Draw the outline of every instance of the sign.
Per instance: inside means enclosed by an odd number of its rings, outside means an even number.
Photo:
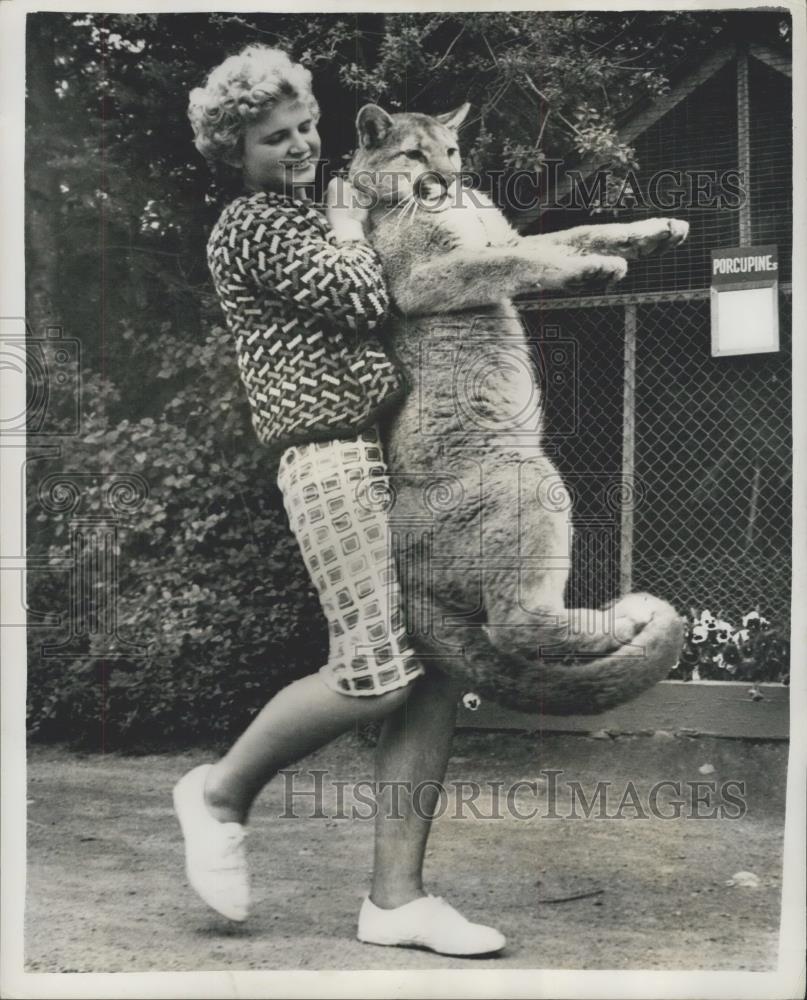
[[[778,306],[778,250],[774,245],[712,250],[711,319],[711,356],[720,356],[772,352],[779,351]]]

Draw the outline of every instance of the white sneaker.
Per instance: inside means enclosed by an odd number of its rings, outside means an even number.
[[[205,781],[212,765],[202,765],[190,771],[178,781],[173,790],[173,803],[185,841],[186,872],[190,884],[204,901],[215,910],[230,920],[243,921],[248,916],[249,896],[248,875],[244,845],[246,831],[243,825],[235,822],[220,822],[211,815],[204,800]]]
[[[382,945],[405,946],[421,946],[442,954],[459,956],[478,955],[500,951],[506,944],[506,938],[494,928],[470,922],[442,898],[428,895],[393,909],[380,909],[367,896],[360,911],[357,937],[362,942]]]

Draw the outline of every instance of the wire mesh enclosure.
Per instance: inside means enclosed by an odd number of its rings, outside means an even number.
[[[792,467],[791,398],[792,107],[789,53],[751,41],[718,45],[674,84],[669,95],[650,106],[637,105],[620,127],[620,135],[635,147],[637,187],[650,200],[599,213],[577,206],[568,186],[557,189],[563,209],[550,209],[529,224],[545,232],[583,224],[635,221],[666,214],[689,222],[689,238],[672,253],[633,262],[616,295],[564,299],[560,292],[519,304],[544,361],[547,443],[574,496],[576,535],[568,598],[571,605],[591,606],[630,590],[646,590],[673,603],[691,621],[677,676],[783,680],[788,668],[787,635],[790,627]],[[710,285],[713,249],[776,245],[779,263],[779,351],[740,356],[711,357]],[[553,381],[552,344],[562,342],[575,359],[573,431],[562,383]],[[740,626],[752,610],[759,609],[756,637]],[[731,648],[716,638],[731,625]],[[597,166],[592,160],[584,168],[591,185]]]
[[[723,190],[722,177],[738,167],[738,116],[736,100],[736,68],[730,62],[634,140],[639,167],[637,178],[649,188],[653,177],[662,177],[657,186],[658,203],[670,203],[670,209],[661,211],[656,207],[626,209],[615,214],[616,221],[629,222],[660,215],[670,215],[687,221],[690,226],[689,238],[674,254],[649,259],[631,270],[619,290],[623,293],[662,290],[688,290],[706,287],[710,280],[711,250],[716,247],[739,245],[739,212],[727,210],[719,200]],[[669,172],[665,181],[662,171]]]
[[[619,593],[620,577],[621,506],[618,495],[622,482],[624,309],[609,307],[595,309],[571,305],[568,309],[545,308],[536,303],[524,304],[523,317],[536,353],[545,406],[544,449],[551,454],[572,497],[575,522],[575,542],[568,600],[573,607],[598,607]],[[563,357],[567,363],[561,380],[557,362]]]
[[[749,48],[732,46],[716,52],[687,77],[686,93],[663,113],[640,109],[619,131],[634,148],[638,165],[635,174],[636,204],[628,193],[622,207],[596,212],[577,206],[563,184],[556,194],[566,208],[551,208],[528,224],[539,232],[549,232],[583,224],[636,221],[660,215],[670,215],[689,222],[689,238],[674,253],[636,262],[619,288],[621,295],[665,291],[689,291],[709,287],[713,248],[774,244],[779,248],[780,282],[791,282],[792,224],[792,101],[788,59],[778,53],[760,53],[753,45]],[[594,188],[595,164],[589,162],[583,187]]]
[[[737,623],[754,605],[775,622],[789,621],[791,524],[790,339],[789,301],[784,298],[781,321],[781,349],[779,353],[711,358],[709,302],[696,300],[649,304],[638,307],[635,473],[645,486],[646,501],[637,507],[634,526],[633,585],[675,598],[680,607],[709,607],[717,616]]]
[[[774,69],[752,58],[748,60],[749,104],[749,187],[751,242],[758,244],[778,244],[780,257],[780,281],[791,282],[793,200],[792,179],[792,104],[790,79]]]
[[[737,623],[754,607],[786,631],[790,619],[791,467],[790,298],[780,294],[780,352],[770,354],[712,358],[708,291],[689,292],[521,303],[525,324],[537,348],[546,396],[546,444],[573,494],[576,535],[569,599],[574,606],[599,604],[629,589],[647,590],[673,603],[682,612],[707,607],[718,616]],[[553,358],[574,358],[575,371],[559,378]]]

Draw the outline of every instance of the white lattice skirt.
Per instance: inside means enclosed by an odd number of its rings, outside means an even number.
[[[370,429],[356,438],[291,447],[282,454],[277,478],[289,520],[328,622],[330,645],[328,662],[320,669],[324,681],[332,690],[349,695],[376,695],[405,686],[424,672],[405,635],[397,576],[390,545],[387,515],[387,474],[377,429]]]

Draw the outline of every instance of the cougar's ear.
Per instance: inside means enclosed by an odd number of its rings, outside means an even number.
[[[470,103],[466,102],[453,111],[437,115],[433,117],[442,124],[453,130],[458,130],[470,111],[471,107]]]
[[[367,104],[359,110],[356,121],[356,126],[361,146],[365,148],[373,148],[381,142],[393,125],[393,121],[390,115],[377,105],[373,104]]]

